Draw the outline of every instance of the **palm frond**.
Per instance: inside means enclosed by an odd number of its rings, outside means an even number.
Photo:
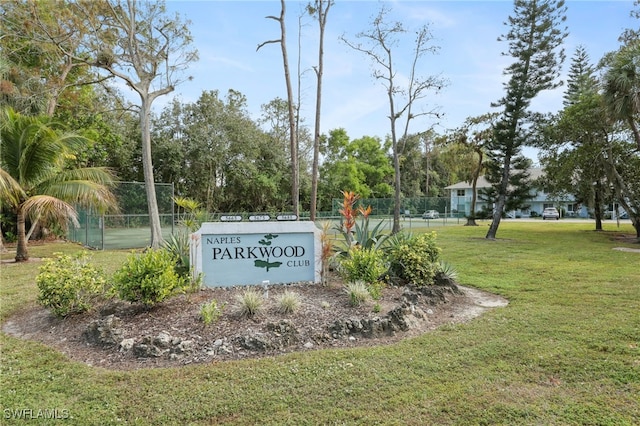
[[[27,196],[21,186],[14,180],[12,176],[0,167],[0,204],[16,207],[20,204],[21,200],[25,199]]]
[[[79,226],[78,218],[77,212],[72,205],[55,197],[44,195],[38,195],[30,198],[22,204],[23,210],[33,219],[37,218],[46,223],[57,223],[65,230],[68,219],[73,223],[75,227]]]
[[[118,212],[118,207],[117,200],[111,188],[115,183],[113,174],[106,168],[97,167],[95,168],[85,168],[66,170],[57,174],[41,184],[37,189],[38,193],[53,196],[69,203],[95,208],[102,213],[109,211],[112,212]]]

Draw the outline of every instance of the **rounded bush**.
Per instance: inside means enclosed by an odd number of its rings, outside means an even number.
[[[394,275],[407,283],[413,284],[417,286],[432,285],[436,274],[439,270],[439,257],[441,250],[436,245],[436,233],[430,233],[418,234],[409,238],[390,248],[389,253],[390,267],[391,271]]]
[[[114,275],[114,288],[120,298],[127,301],[151,306],[168,298],[176,292],[184,289],[189,283],[188,279],[179,275],[176,271],[176,258],[166,249],[149,249],[143,253],[129,255],[124,264]]]
[[[362,281],[368,284],[375,283],[387,272],[388,268],[382,251],[378,249],[364,249],[354,245],[348,252],[347,256],[339,259],[338,271],[345,281],[350,282]]]
[[[82,252],[73,256],[54,253],[55,257],[44,261],[36,278],[36,283],[39,289],[38,302],[45,307],[50,308],[56,316],[62,317],[87,311],[92,308],[93,301],[105,293],[106,280],[103,271],[89,263],[90,258],[86,253]]]

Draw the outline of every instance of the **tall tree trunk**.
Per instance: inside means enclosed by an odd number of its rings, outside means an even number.
[[[283,59],[285,79],[287,92],[290,141],[292,182],[291,193],[293,214],[299,216],[299,181],[297,136],[294,101],[294,96],[291,83],[287,50],[286,45],[286,29],[284,16],[286,8],[285,4],[285,0],[281,0],[281,15],[279,20],[281,28],[281,39],[280,41]]]
[[[631,193],[627,188],[626,182],[617,170],[611,146],[608,146],[607,151],[607,160],[609,164],[609,168],[610,180],[613,184],[615,192],[618,198],[618,202],[628,213],[632,224],[636,231],[636,238],[640,241],[640,216],[638,213],[640,212],[640,208],[632,208],[630,204],[627,201],[627,195]],[[628,200],[634,201],[632,197],[629,197]]]
[[[319,24],[319,38],[318,61],[318,66],[316,69],[317,80],[316,97],[316,102],[313,155],[311,191],[310,210],[311,221],[315,221],[317,211],[317,203],[319,158],[320,138],[321,104],[322,88],[324,45],[324,33],[326,22],[326,17],[331,5],[331,0],[326,2],[326,9],[324,8],[325,0],[318,0],[318,8],[317,12]]]
[[[401,197],[401,186],[400,165],[397,144],[395,140],[395,136],[393,136],[393,148],[394,178],[394,206],[393,223],[392,234],[395,234],[401,231],[399,217],[400,219]]]
[[[478,226],[475,219],[475,213],[477,198],[477,193],[476,195],[477,188],[477,184],[478,176],[474,175],[472,182],[472,194],[471,209],[470,214],[467,218],[467,222],[464,226]]]
[[[35,220],[34,220],[29,230],[26,235],[26,241],[29,241],[33,233],[38,225],[39,218]]]
[[[638,128],[637,124],[634,120],[634,116],[630,117],[629,116],[628,122],[638,149],[640,152],[640,131]]]
[[[21,206],[19,206],[16,211],[17,225],[17,243],[15,261],[20,262],[27,261],[29,258],[27,247],[26,235],[25,228],[25,214]]]
[[[477,199],[477,182],[482,169],[482,165],[484,160],[483,155],[482,149],[478,149],[477,152],[479,159],[477,167],[473,174],[472,183],[472,194],[471,209],[469,217],[467,218],[467,222],[465,226],[478,226],[475,220],[476,207]]]
[[[485,238],[490,239],[495,239],[500,223],[506,202],[506,198],[509,182],[510,173],[511,153],[506,153],[504,161],[502,175],[498,197],[495,204],[493,213],[492,222],[487,233]]]
[[[146,194],[148,205],[149,222],[151,234],[150,246],[153,248],[159,248],[163,240],[156,194],[153,168],[152,161],[151,146],[149,110],[151,102],[148,97],[141,96],[141,107],[140,114],[142,137],[142,157],[144,176]]]
[[[601,192],[601,186],[600,181],[596,183],[594,198],[594,205],[595,227],[595,231],[603,231],[602,222],[602,218],[601,197],[600,198]]]

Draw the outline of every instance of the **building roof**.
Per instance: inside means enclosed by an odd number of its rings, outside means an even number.
[[[445,189],[453,190],[464,189],[471,189],[472,186],[471,182],[462,181],[455,184],[445,187]],[[529,168],[530,180],[536,180],[544,174],[542,168]],[[476,189],[487,188],[491,186],[491,185],[486,179],[484,175],[479,177],[476,185]]]

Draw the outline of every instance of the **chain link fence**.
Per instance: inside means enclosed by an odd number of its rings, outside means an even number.
[[[118,214],[102,215],[92,210],[78,209],[80,227],[76,228],[71,225],[67,236],[69,240],[77,242],[94,249],[123,249],[144,247],[150,245],[150,225],[145,184],[140,182],[120,182],[114,190],[118,203]],[[163,237],[168,238],[174,231],[175,218],[174,203],[174,186],[170,183],[156,183],[155,187]]]

